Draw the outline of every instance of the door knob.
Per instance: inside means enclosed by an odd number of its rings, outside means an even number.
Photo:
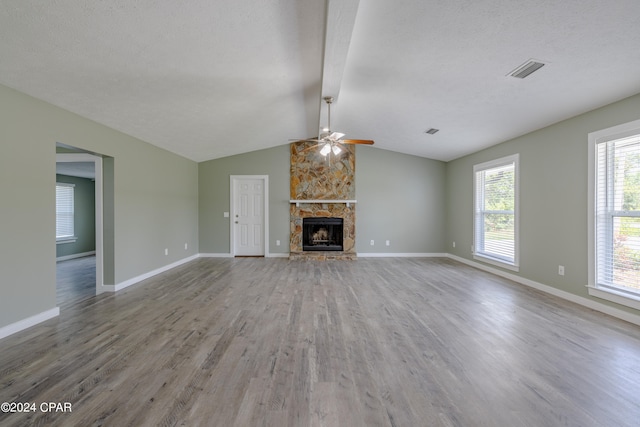
[[[237,224],[240,222],[236,221],[234,222]]]

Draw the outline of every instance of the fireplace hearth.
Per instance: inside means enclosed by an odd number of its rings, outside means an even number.
[[[303,228],[302,232],[303,242],[303,251],[343,251],[343,219],[332,217],[310,217],[308,218],[303,218]]]

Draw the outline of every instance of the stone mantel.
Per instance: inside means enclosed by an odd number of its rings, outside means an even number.
[[[337,200],[315,199],[296,199],[288,201],[291,203],[295,203],[297,208],[302,204],[322,204],[345,203],[349,208],[351,204],[357,203],[357,200]]]

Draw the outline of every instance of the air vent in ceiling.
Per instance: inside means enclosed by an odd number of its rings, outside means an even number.
[[[432,135],[438,132],[439,130],[440,129],[431,128],[427,130],[426,129],[425,133]]]
[[[541,68],[546,64],[536,60],[531,59],[524,63],[508,74],[510,76],[517,78],[523,79]]]

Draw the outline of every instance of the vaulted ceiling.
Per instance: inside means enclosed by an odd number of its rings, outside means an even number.
[[[8,0],[0,2],[0,83],[193,160],[202,161],[289,143],[289,139],[315,136],[327,121],[322,96],[333,95],[332,128],[352,138],[373,139],[378,148],[448,161],[640,92],[640,2],[636,0],[448,0],[408,0],[400,2],[381,0],[193,0],[186,2],[162,0],[123,0],[101,1],[67,0]],[[523,80],[508,76],[511,71],[532,58],[546,65]],[[430,127],[440,129],[435,135],[424,134]]]

